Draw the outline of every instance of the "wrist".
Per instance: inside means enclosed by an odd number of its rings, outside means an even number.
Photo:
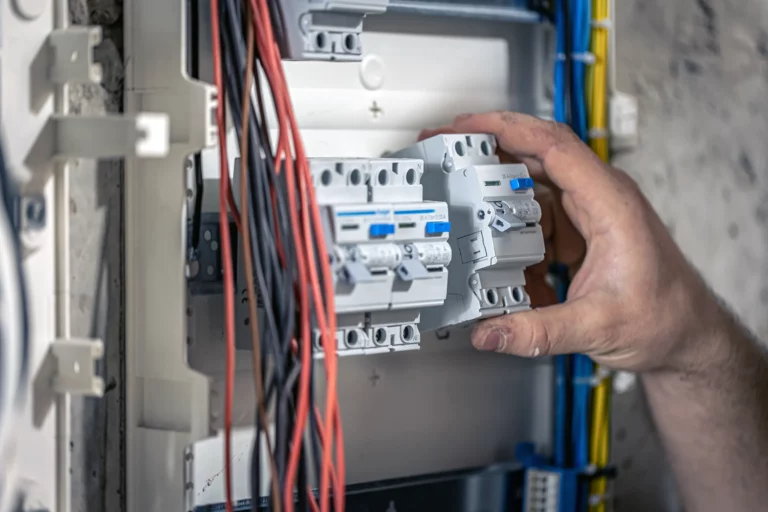
[[[702,284],[703,289],[696,297],[689,311],[687,322],[681,322],[681,329],[674,343],[675,347],[670,354],[669,361],[664,370],[693,377],[706,374],[731,362],[735,353],[739,351],[748,335],[736,318],[719,299]]]
[[[705,377],[710,378],[713,372],[721,373],[746,357],[755,354],[756,347],[749,333],[723,303],[707,290],[706,295],[701,295],[702,299],[694,309],[696,313],[686,330],[680,333],[676,347],[670,355],[669,362],[661,371],[685,378],[693,383]]]

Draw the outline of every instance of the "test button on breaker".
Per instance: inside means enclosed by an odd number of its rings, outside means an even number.
[[[533,188],[534,182],[532,178],[517,178],[510,180],[510,183],[512,190],[528,190]]]
[[[371,224],[369,232],[371,237],[382,237],[396,233],[395,232],[395,225],[387,223],[379,223],[377,224]]]
[[[432,221],[434,222],[426,222],[426,234],[429,235],[440,234],[450,232],[450,222],[444,221],[446,222],[438,222]]]

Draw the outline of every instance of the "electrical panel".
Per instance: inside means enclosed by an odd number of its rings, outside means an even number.
[[[283,0],[277,3],[280,10],[282,25],[276,28],[283,58],[299,60],[333,60],[348,61],[361,60],[362,50],[360,39],[363,27],[363,19],[366,14],[385,13],[389,0]]]
[[[530,301],[525,289],[524,268],[543,261],[545,249],[540,222],[541,208],[534,198],[533,182],[524,164],[501,164],[496,154],[496,142],[494,136],[475,134],[451,134],[432,137],[393,154],[397,157],[422,159],[426,167],[422,181],[426,199],[447,202],[453,228],[449,242],[454,256],[449,266],[448,296],[442,308],[425,309],[422,313],[422,326],[424,330],[440,329],[469,323],[478,319],[510,313],[530,308]]]
[[[531,307],[524,279],[524,268],[544,260],[544,243],[540,226],[541,208],[534,198],[533,181],[523,164],[501,164],[496,154],[496,141],[492,135],[439,135],[396,153],[396,158],[310,158],[309,165],[325,229],[327,248],[334,284],[338,329],[335,337],[339,355],[371,354],[420,348],[421,332],[472,323],[478,319],[516,312]],[[237,321],[242,340],[247,339],[247,302],[239,308],[243,321]],[[246,288],[238,271],[238,291]],[[315,356],[323,357],[319,345]]]
[[[533,181],[523,164],[501,164],[496,154],[496,140],[489,134],[435,136],[385,158],[309,158],[309,167],[324,224],[328,258],[331,263],[337,315],[336,343],[339,356],[419,349],[422,332],[469,324],[479,319],[513,313],[531,307],[525,288],[524,268],[544,260],[544,243],[540,226],[541,208],[534,198]],[[201,282],[221,275],[214,257],[211,263],[190,267],[190,290],[217,293],[214,283]],[[250,348],[247,301],[238,295],[238,347]],[[201,263],[219,242],[216,229],[206,229],[202,236],[198,259]],[[239,262],[236,289],[244,296],[246,288]],[[315,351],[317,358],[324,354],[318,344]],[[319,345],[319,332],[314,337]]]

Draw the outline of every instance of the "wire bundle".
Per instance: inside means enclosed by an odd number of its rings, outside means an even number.
[[[554,77],[554,114],[557,121],[570,124],[574,130],[583,140],[587,140],[586,67],[590,62],[588,51],[590,36],[589,0],[558,0],[555,4],[556,47],[557,55]],[[556,394],[554,460],[558,467],[585,468],[589,462],[589,416],[591,381],[593,366],[590,359],[585,355],[557,356],[555,360],[556,382]],[[559,283],[558,294],[561,302],[566,300],[569,277],[567,269],[558,265],[553,268]]]
[[[607,80],[609,0],[557,0],[555,4],[556,46],[557,56],[554,75],[554,114],[557,121],[570,124],[580,138],[589,142],[593,150],[606,162],[609,158],[607,123]],[[554,460],[556,466],[581,470],[605,468],[608,464],[610,435],[610,380],[606,378],[606,372],[592,363],[588,356],[558,356],[555,361],[556,381],[556,394]],[[590,484],[589,489],[575,505],[577,511],[589,507],[590,512],[605,511],[607,481],[606,477],[597,477]],[[566,301],[568,281],[568,270],[556,264],[553,269],[558,279],[560,301]]]
[[[329,510],[332,483],[336,510],[343,510],[345,474],[341,424],[337,395],[336,323],[333,286],[322,220],[316,203],[312,181],[290,98],[273,27],[280,31],[280,13],[275,4],[266,0],[211,0],[211,12],[215,85],[218,91],[217,118],[221,169],[219,202],[225,291],[225,333],[227,340],[227,375],[225,405],[225,460],[226,510],[232,510],[231,479],[231,458],[232,396],[234,384],[234,303],[233,264],[227,208],[231,210],[241,236],[249,309],[249,324],[253,347],[254,384],[257,392],[256,432],[251,461],[252,509],[258,510],[262,437],[267,448],[270,468],[271,505],[274,510],[293,512],[296,490],[300,510]],[[240,152],[240,212],[236,207],[229,180],[226,149],[226,105],[233,114]],[[325,356],[326,398],[323,414],[314,404],[312,351],[315,331]],[[264,111],[271,107],[277,120],[278,141],[273,149]],[[317,504],[310,483],[313,477],[318,480],[320,500]],[[261,89],[268,88],[272,102],[266,106]],[[263,84],[259,79],[259,71],[266,77]],[[274,422],[274,437],[269,433]]]

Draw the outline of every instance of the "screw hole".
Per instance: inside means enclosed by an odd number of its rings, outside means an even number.
[[[402,337],[405,342],[409,342],[413,340],[414,336],[414,329],[410,325],[403,327],[402,333]]]
[[[354,34],[347,34],[344,39],[344,47],[347,51],[352,52],[356,50],[358,46],[357,41],[357,36]]]
[[[491,305],[496,305],[498,302],[498,295],[495,289],[490,289],[486,291],[486,296],[487,302]]]
[[[454,147],[456,154],[460,156],[464,156],[465,154],[465,148],[464,144],[460,141],[457,141],[454,145]]]
[[[327,169],[322,171],[320,180],[322,185],[327,186],[328,186],[332,183],[333,177],[331,170]]]
[[[348,332],[346,337],[347,345],[350,346],[356,346],[359,341],[359,337],[357,331],[352,330]]]
[[[381,169],[378,173],[377,178],[380,185],[387,185],[389,181],[389,174],[387,170],[385,169]]]
[[[354,169],[350,172],[349,177],[349,181],[350,185],[356,186],[360,184],[362,181],[362,174],[360,170],[358,169]]]
[[[480,146],[481,151],[483,155],[488,156],[490,156],[491,152],[491,148],[489,143],[487,141],[483,141]]]
[[[377,344],[382,344],[386,342],[387,338],[387,333],[386,329],[382,328],[380,328],[376,330],[375,335],[375,340]]]
[[[417,181],[417,173],[415,169],[412,168],[407,170],[405,177],[406,183],[409,185],[414,185]]]
[[[321,32],[316,35],[315,40],[315,44],[318,49],[322,50],[326,48],[327,42],[327,37],[325,33]]]
[[[512,291],[512,297],[515,302],[515,303],[519,303],[523,302],[525,298],[525,294],[523,290],[519,287],[515,287]]]

